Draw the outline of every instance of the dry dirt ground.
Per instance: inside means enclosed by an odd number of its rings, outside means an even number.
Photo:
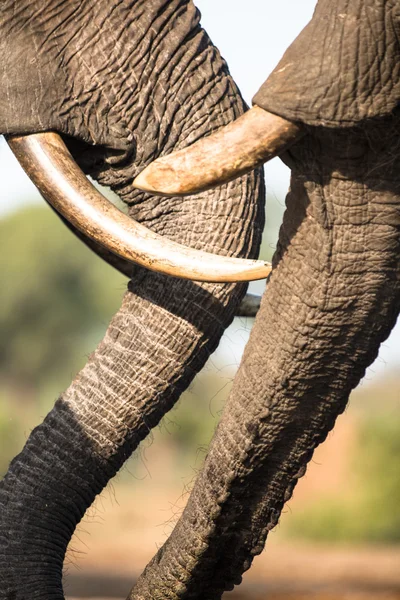
[[[161,446],[158,442],[146,450],[146,456],[130,467],[131,476],[123,475],[98,501],[81,526],[71,544],[67,560],[65,587],[68,600],[81,600],[86,597],[95,600],[113,600],[125,598],[135,579],[170,533],[185,504],[189,479],[194,477],[194,473],[183,475],[176,466],[179,461],[175,450]],[[237,590],[224,596],[224,600],[317,600],[400,600],[400,547],[387,548],[383,547],[333,547],[290,542],[282,536],[279,529],[270,534],[266,549],[255,561],[250,571],[245,575],[243,583]],[[354,428],[349,415],[338,422],[335,432],[317,452],[306,476],[299,484],[295,496],[283,518],[290,518],[300,505],[346,485],[348,475],[348,458],[354,439]]]
[[[224,600],[298,600],[400,600],[400,577],[399,572],[400,552],[386,549],[354,551],[324,549],[300,546],[294,547],[277,545],[258,559],[251,572],[245,576],[243,584],[233,592],[224,595]],[[113,571],[109,570],[107,576],[101,568],[79,573],[71,573],[66,589],[68,600],[84,600],[82,598],[124,600],[134,580],[134,575],[116,565]]]
[[[307,546],[287,546],[283,544],[271,544],[271,549],[256,560],[252,570],[245,576],[243,584],[235,591],[224,596],[224,600],[260,600],[264,598],[272,600],[338,600],[400,600],[400,551],[388,549],[360,550],[332,550]],[[102,598],[125,599],[136,575],[115,563],[112,569],[108,566],[106,572],[99,564],[96,570],[93,566],[89,571],[71,572],[66,587],[67,598],[76,600],[86,598]]]

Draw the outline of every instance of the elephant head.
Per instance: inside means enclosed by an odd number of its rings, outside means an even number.
[[[246,110],[220,56],[198,24],[199,15],[189,0],[126,0],[115,2],[5,0],[1,40],[6,67],[0,89],[0,131],[13,135],[52,130],[62,133],[76,161],[89,173],[118,192],[128,205],[130,215],[157,233],[196,249],[246,257],[257,251],[263,220],[260,204],[263,188],[258,172],[245,172],[267,156],[263,124],[273,122],[285,135],[271,144],[292,169],[292,180],[271,277],[224,414],[186,508],[168,541],[151,561],[130,595],[130,599],[216,599],[237,583],[263,545],[318,444],[323,441],[396,320],[400,309],[399,87],[399,11],[394,0],[320,0],[313,18],[255,97],[255,107],[228,130],[222,128]],[[183,281],[134,267],[128,291],[101,344],[14,461],[0,487],[0,591],[7,600],[32,598],[62,599],[61,575],[64,553],[73,530],[92,501],[140,441],[172,405],[215,347],[245,289],[240,285]],[[177,149],[180,153],[150,165],[135,184],[174,197],[159,197],[138,191],[132,182],[153,159]],[[212,162],[192,160],[211,149]],[[227,165],[214,162],[221,154],[228,157]],[[226,150],[224,139],[239,141]],[[210,191],[213,181],[225,184]],[[218,129],[217,137],[201,138]],[[200,189],[199,195],[180,196]]]

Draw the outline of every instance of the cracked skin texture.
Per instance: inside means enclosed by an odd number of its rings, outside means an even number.
[[[152,561],[131,593],[131,599],[164,598],[216,599],[241,581],[241,574],[250,567],[253,556],[262,551],[268,532],[277,524],[284,502],[290,498],[298,478],[302,476],[316,446],[323,441],[347,403],[348,397],[376,356],[380,343],[386,339],[396,320],[400,309],[400,210],[399,145],[400,123],[396,115],[376,124],[346,131],[314,129],[284,157],[292,169],[292,180],[272,274],[230,396],[204,467],[182,516],[170,538]]]
[[[254,103],[285,118],[305,123],[307,134],[282,157],[293,172],[272,273],[256,321],[225,410],[204,465],[185,510],[171,536],[150,563],[129,596],[131,600],[155,598],[216,600],[240,582],[242,573],[250,567],[253,557],[262,551],[268,533],[277,523],[282,509],[316,448],[325,438],[346,405],[351,390],[357,385],[395,324],[400,308],[400,138],[399,85],[398,9],[393,2],[320,0],[313,18],[254,98]]]
[[[307,125],[307,134],[283,157],[292,170],[292,181],[271,277],[225,411],[187,506],[172,535],[156,555],[130,594],[131,599],[215,600],[240,581],[255,554],[261,552],[269,529],[273,528],[316,446],[323,441],[395,322],[400,309],[399,116],[397,109],[397,4],[370,0],[320,0],[313,20],[288,51],[287,69],[277,68],[254,100],[262,107]],[[0,489],[0,597],[12,600],[63,598],[59,578],[68,537],[87,507],[135,446],[175,400],[215,346],[242,290],[233,286],[203,286],[170,280],[138,270],[122,307],[88,364],[40,427],[33,432],[21,456],[16,459]],[[256,204],[250,202],[256,180],[247,178],[195,199],[159,200],[133,191],[129,185],[137,167],[222,125],[243,110],[236,92],[210,45],[192,33],[175,47],[174,57],[186,63],[190,78],[179,74],[179,67],[167,74],[169,62],[158,46],[155,22],[175,40],[179,31],[188,31],[185,16],[196,19],[190,2],[121,2],[108,18],[148,23],[148,6],[155,9],[140,52],[133,54],[141,70],[149,63],[148,77],[136,77],[121,66],[104,84],[108,94],[122,86],[114,101],[103,105],[101,68],[94,78],[82,121],[77,120],[71,103],[71,124],[56,114],[61,130],[83,140],[109,144],[96,150],[75,142],[71,145],[79,161],[102,181],[111,183],[130,205],[131,215],[175,239],[212,250],[224,243],[224,252],[245,253],[259,241]],[[131,132],[112,135],[113,113],[99,120],[111,105],[116,113],[127,105],[122,123]],[[78,64],[83,52],[71,51],[78,38],[72,37],[66,46],[65,65]],[[126,27],[96,17],[92,20],[123,37]],[[86,10],[68,16],[66,22],[85,22]],[[156,82],[165,75],[177,84],[169,88]],[[203,81],[189,69],[194,62],[204,75]],[[92,51],[107,40],[99,37],[89,46]],[[214,110],[207,108],[213,98],[217,98]],[[69,11],[72,4],[57,6]],[[198,95],[199,101],[183,102]],[[167,13],[173,21],[162,21]]]
[[[312,19],[288,49],[277,66],[254,97],[253,102],[262,108],[291,120],[317,126],[338,127],[353,126],[368,119],[379,118],[392,112],[398,104],[400,95],[400,6],[397,0],[319,0]]]

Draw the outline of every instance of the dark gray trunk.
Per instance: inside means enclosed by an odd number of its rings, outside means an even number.
[[[22,453],[13,461],[7,475],[0,485],[0,597],[7,599],[43,598],[50,599],[62,598],[61,575],[64,554],[71,535],[86,509],[135,448],[173,405],[216,347],[225,327],[232,321],[236,307],[244,292],[244,286],[200,284],[172,279],[149,273],[139,273],[125,297],[122,308],[112,321],[104,339],[87,364],[41,426],[33,431]],[[231,202],[240,202],[247,212],[257,185],[251,177],[234,189]],[[246,254],[251,224],[237,224],[237,246],[241,255]],[[221,228],[218,247],[209,246],[220,252],[220,244],[226,244],[225,220],[215,218],[214,227],[219,221]]]

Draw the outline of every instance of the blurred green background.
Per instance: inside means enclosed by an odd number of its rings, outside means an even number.
[[[20,450],[30,431],[43,417],[100,340],[111,316],[118,308],[126,283],[125,279],[97,258],[65,228],[46,205],[32,204],[5,216],[0,220],[0,270],[2,277],[0,298],[0,474],[4,474],[11,458]],[[386,368],[384,376],[365,383],[355,392],[350,408],[342,419],[350,418],[352,443],[346,457],[350,475],[324,498],[313,501],[312,494],[282,525],[280,534],[286,537],[334,543],[398,543],[400,539],[400,481],[398,467],[400,460],[400,379],[397,371]],[[237,319],[226,335],[221,349],[210,360],[205,369],[153,436],[161,448],[169,448],[175,457],[173,476],[178,479],[196,472],[200,466],[232,382],[243,347],[251,328],[251,319]],[[267,208],[268,220],[262,257],[271,258],[284,205],[283,199],[269,196]],[[138,459],[142,460],[142,449],[119,477],[119,481],[134,486]]]

